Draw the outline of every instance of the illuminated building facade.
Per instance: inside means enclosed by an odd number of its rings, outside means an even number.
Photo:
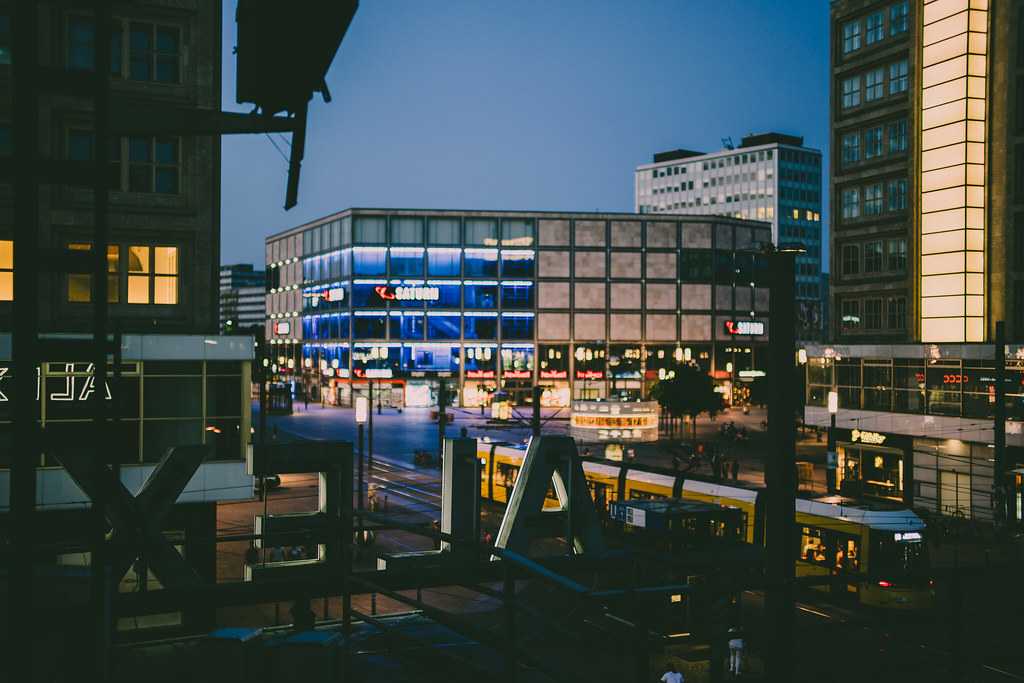
[[[543,402],[566,406],[572,398],[645,397],[650,386],[675,362],[693,360],[726,385],[763,365],[758,353],[768,339],[768,297],[759,250],[771,241],[768,224],[731,218],[593,213],[447,211],[386,209],[351,209],[267,237],[267,333],[279,373],[322,393],[323,402],[346,405],[373,380],[383,389],[383,401],[403,405],[435,404],[438,381],[446,379],[466,407],[488,403],[496,391],[506,391],[514,402],[524,403],[536,383],[544,386]]]
[[[1020,98],[1024,83],[1024,55],[1020,47],[1021,7],[1018,3],[989,0],[841,0],[832,3],[832,175],[830,187],[834,215],[831,247],[833,339],[845,342],[984,342],[993,340],[996,321],[1005,321],[1009,340],[1024,338],[1024,150]]]
[[[820,339],[824,329],[823,300],[828,296],[820,281],[824,245],[822,241],[822,184],[821,151],[804,146],[803,137],[774,133],[743,136],[738,147],[708,153],[680,150],[655,153],[651,163],[637,166],[634,173],[635,210],[639,213],[721,216],[765,221],[771,224],[773,244],[800,242],[807,251],[797,256],[795,285],[799,339]]]

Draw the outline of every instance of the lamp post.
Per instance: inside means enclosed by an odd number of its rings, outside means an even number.
[[[357,503],[357,508],[361,510],[364,508],[364,426],[367,421],[370,412],[368,399],[364,396],[357,396],[355,402],[355,419],[357,426],[358,451],[357,460],[358,494]]]
[[[828,394],[828,411],[830,415],[830,425],[828,435],[828,440],[826,460],[826,478],[828,493],[836,493],[836,478],[837,458],[835,436],[836,424],[838,408],[838,392],[832,389]]]

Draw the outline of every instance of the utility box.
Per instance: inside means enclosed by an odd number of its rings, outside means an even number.
[[[455,537],[455,541],[441,540],[441,551],[475,553],[479,534],[480,496],[480,481],[479,464],[476,457],[477,445],[476,439],[464,438],[445,439],[442,463],[442,505],[441,532]]]
[[[338,681],[341,674],[341,645],[344,637],[338,632],[313,630],[296,634],[278,643],[273,652],[272,680],[276,683],[307,683],[311,681]]]

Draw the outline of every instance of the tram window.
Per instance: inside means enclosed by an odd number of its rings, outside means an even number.
[[[838,573],[857,573],[859,570],[859,540],[855,537],[840,534],[837,539],[835,555],[834,570]]]
[[[822,536],[821,530],[809,527],[803,527],[801,541],[801,550],[800,559],[807,562],[824,565],[828,565],[828,554],[825,542]]]

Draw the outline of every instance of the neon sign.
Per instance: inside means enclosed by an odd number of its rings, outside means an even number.
[[[852,441],[870,444],[880,445],[884,443],[886,439],[886,435],[874,432],[855,429],[851,432]]]
[[[92,373],[95,366],[91,363],[85,365],[83,371],[82,364],[65,363],[65,374],[60,375],[48,374],[47,380],[63,380],[63,388],[47,392],[47,400],[57,402],[65,402],[88,401],[95,390],[95,381]],[[41,377],[37,367],[36,390],[35,400],[39,400],[41,392]],[[0,386],[7,378],[10,368],[3,365],[0,369]],[[112,400],[109,380],[105,385],[105,400]],[[0,403],[9,402],[9,398],[0,388]],[[51,368],[56,364],[50,363]],[[51,383],[47,382],[48,387]]]
[[[495,376],[495,370],[479,369],[475,369],[473,370],[466,370],[465,374],[466,378],[473,379],[493,379]]]
[[[503,377],[511,379],[527,379],[532,377],[532,371],[528,370],[503,370]]]
[[[345,289],[340,287],[330,289],[316,292],[306,292],[303,296],[312,299],[311,303],[315,308],[321,300],[328,302],[340,302],[344,300],[345,296]]]
[[[594,380],[604,379],[604,372],[597,370],[577,370],[575,374],[577,379]]]
[[[435,301],[439,300],[440,296],[439,288],[435,286],[401,286],[395,287],[387,285],[379,285],[374,287],[374,290],[380,299],[386,301]]]
[[[547,369],[542,369],[539,376],[543,379],[567,379],[568,375],[567,370]]]
[[[724,321],[724,328],[726,333],[732,335],[764,335],[764,322],[751,320],[741,320],[737,321],[729,320]]]

